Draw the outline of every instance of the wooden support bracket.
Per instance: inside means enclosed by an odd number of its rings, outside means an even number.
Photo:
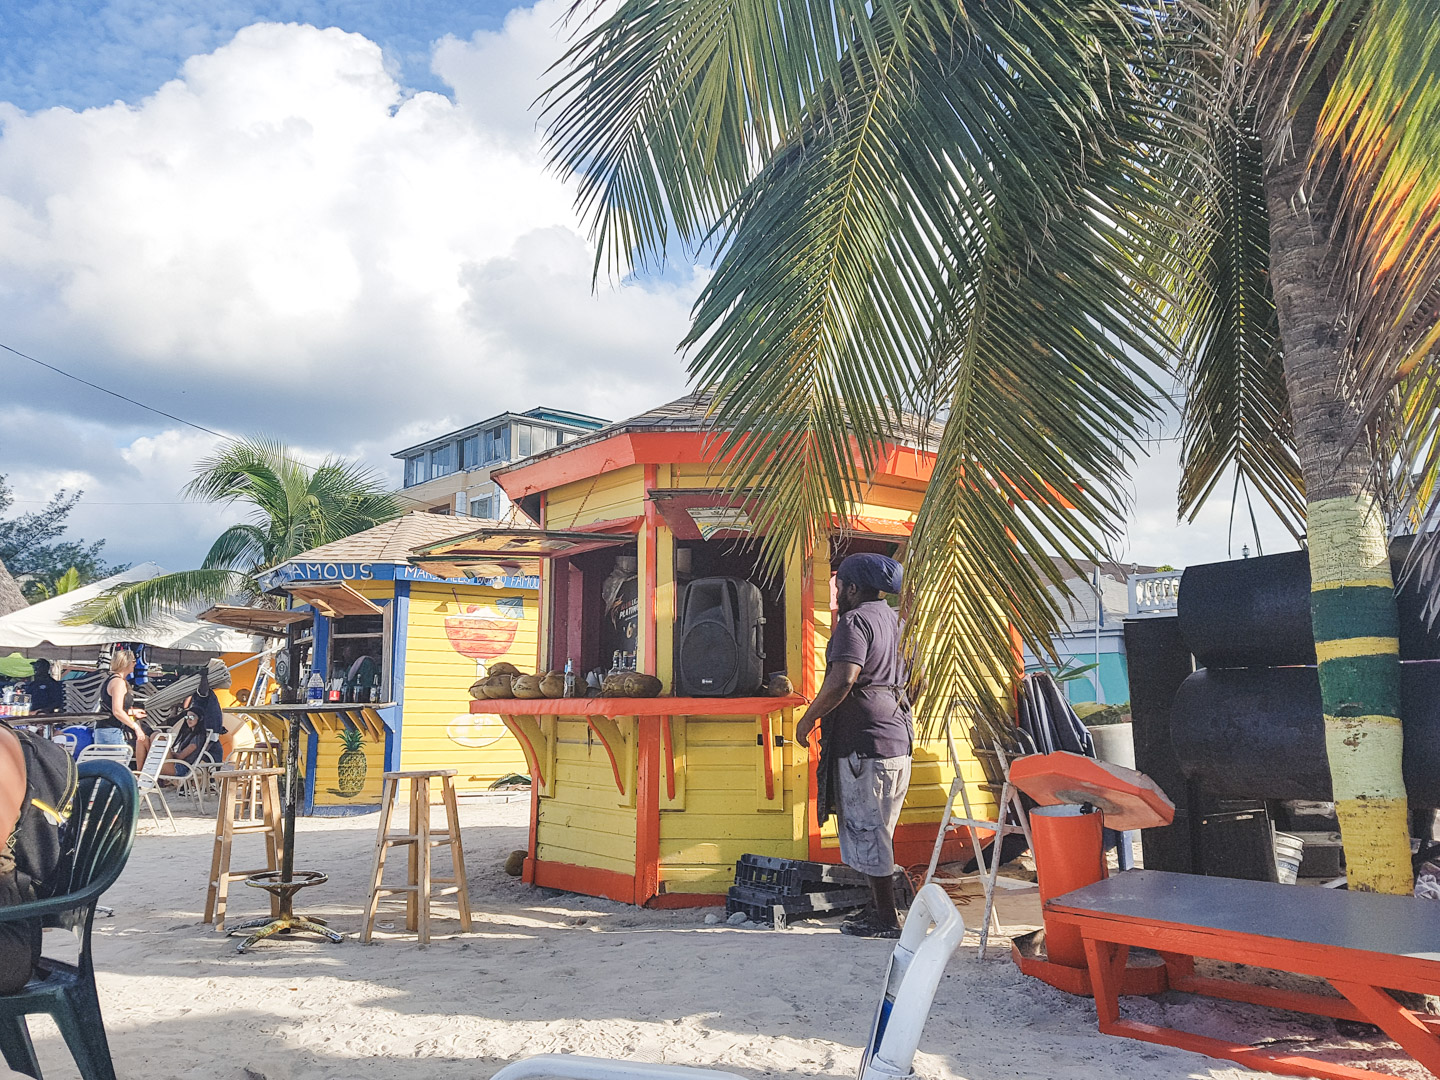
[[[662,774],[659,796],[659,803],[662,810],[684,810],[686,793],[687,735],[687,721],[682,717],[661,717],[660,722]]]
[[[554,735],[552,718],[527,715],[510,716],[501,714],[500,719],[516,738],[526,758],[536,790],[543,795],[553,794],[553,757]],[[548,725],[541,723],[548,720],[552,722]]]
[[[587,715],[585,719],[590,729],[603,745],[608,756],[617,790],[622,797],[632,794],[626,781],[633,773],[631,756],[633,748],[618,718],[598,715]]]

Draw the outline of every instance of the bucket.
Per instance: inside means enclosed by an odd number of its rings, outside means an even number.
[[[1296,885],[1303,856],[1304,842],[1301,837],[1277,831],[1274,835],[1274,843],[1278,877],[1279,883]]]
[[[1071,804],[1035,807],[1030,816],[1039,892],[1042,902],[1102,880],[1108,875],[1103,850],[1103,815],[1092,808]],[[1050,924],[1047,920],[1045,934],[1047,956],[1052,963],[1085,968],[1086,960],[1079,930],[1074,926]]]

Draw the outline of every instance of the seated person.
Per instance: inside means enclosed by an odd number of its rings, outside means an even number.
[[[219,741],[211,741],[207,743],[208,733],[198,711],[188,708],[183,712],[170,755],[162,770],[162,776],[184,777],[189,775],[193,766],[203,760],[208,763],[218,763],[221,758]]]
[[[63,713],[65,706],[63,683],[52,677],[50,661],[43,659],[34,661],[32,678],[25,684],[25,688],[31,699],[31,715]]]

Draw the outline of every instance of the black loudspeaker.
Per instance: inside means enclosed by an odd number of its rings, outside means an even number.
[[[730,576],[695,579],[685,589],[679,618],[676,655],[676,683],[679,696],[744,696],[758,693],[762,685],[765,654],[763,644],[764,624],[762,595],[756,585]]]

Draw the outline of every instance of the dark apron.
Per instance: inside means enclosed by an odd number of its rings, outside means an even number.
[[[819,827],[823,827],[830,817],[837,812],[839,797],[838,758],[834,751],[828,725],[822,721],[821,726],[820,754],[817,766],[816,785],[816,797],[817,819]],[[913,752],[913,722],[910,717],[910,707],[905,686],[873,683],[851,688],[851,696],[888,690],[893,696],[897,712],[903,711],[910,727],[911,748]]]

